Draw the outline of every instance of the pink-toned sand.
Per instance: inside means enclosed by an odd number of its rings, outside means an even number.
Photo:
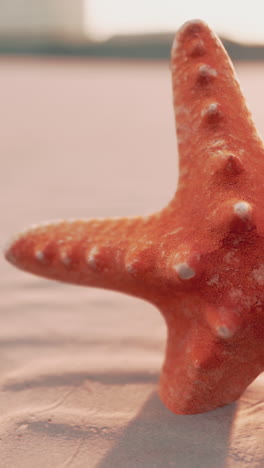
[[[0,345],[1,350],[0,401],[0,468],[7,468],[120,468],[245,468],[264,468],[264,375],[260,376],[236,403],[208,413],[194,416],[177,416],[166,409],[157,397],[157,383],[164,350],[166,330],[159,312],[145,302],[115,293],[54,283],[21,272],[1,261],[1,284]],[[5,239],[30,224],[52,218],[146,214],[162,207],[175,191],[177,176],[177,153],[172,109],[169,66],[165,63],[150,63],[64,60],[6,59],[0,59],[1,74],[1,126],[0,139],[1,169],[0,173],[1,239]],[[237,65],[238,74],[260,131],[264,134],[264,64]]]

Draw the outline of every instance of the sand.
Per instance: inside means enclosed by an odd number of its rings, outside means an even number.
[[[162,318],[154,307],[142,301],[112,292],[56,283],[26,274],[1,261],[1,284],[0,341],[1,352],[0,397],[0,468],[94,468],[164,468],[168,467],[187,468],[259,468],[264,466],[264,375],[259,376],[236,403],[205,414],[190,416],[174,415],[162,405],[157,394],[157,384],[164,351],[166,331]],[[1,111],[2,117],[0,146],[2,166],[0,174],[1,237],[2,241],[32,223],[55,218],[147,214],[162,207],[174,193],[177,179],[177,153],[171,99],[169,64],[163,63],[30,59],[1,58]],[[264,132],[263,82],[264,66],[260,64],[243,64],[236,68],[260,131]]]

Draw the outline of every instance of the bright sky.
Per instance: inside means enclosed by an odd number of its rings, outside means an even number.
[[[217,32],[238,40],[264,43],[264,0],[86,0],[87,4],[87,26],[88,30],[95,38],[102,39],[118,33],[128,33],[166,31],[176,31],[181,24],[190,19],[199,18],[205,20]]]

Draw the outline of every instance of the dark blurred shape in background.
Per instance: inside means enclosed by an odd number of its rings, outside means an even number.
[[[86,28],[86,0],[0,0],[0,54],[69,55],[78,56],[155,59],[168,59],[174,32],[166,33],[115,36],[107,40],[100,42],[92,40],[89,36],[89,28]],[[232,59],[241,60],[264,60],[264,47],[260,45],[245,45],[226,39],[222,39]]]
[[[12,42],[22,40],[27,42],[31,40],[43,41],[44,42],[48,40],[55,41],[80,41],[84,40],[85,34],[85,0],[0,0],[0,31],[1,39]]]

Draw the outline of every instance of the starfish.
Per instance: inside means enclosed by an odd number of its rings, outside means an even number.
[[[17,236],[6,250],[6,258],[17,267],[35,274],[60,281],[115,290],[147,300],[158,308],[164,317],[168,331],[166,354],[159,385],[160,397],[167,407],[177,414],[192,414],[208,411],[236,400],[264,368],[264,147],[258,135],[243,97],[231,63],[221,43],[204,22],[195,20],[186,23],[177,34],[172,47],[171,60],[172,80],[179,153],[180,178],[175,196],[163,210],[145,217],[77,220],[62,220],[31,227]]]

